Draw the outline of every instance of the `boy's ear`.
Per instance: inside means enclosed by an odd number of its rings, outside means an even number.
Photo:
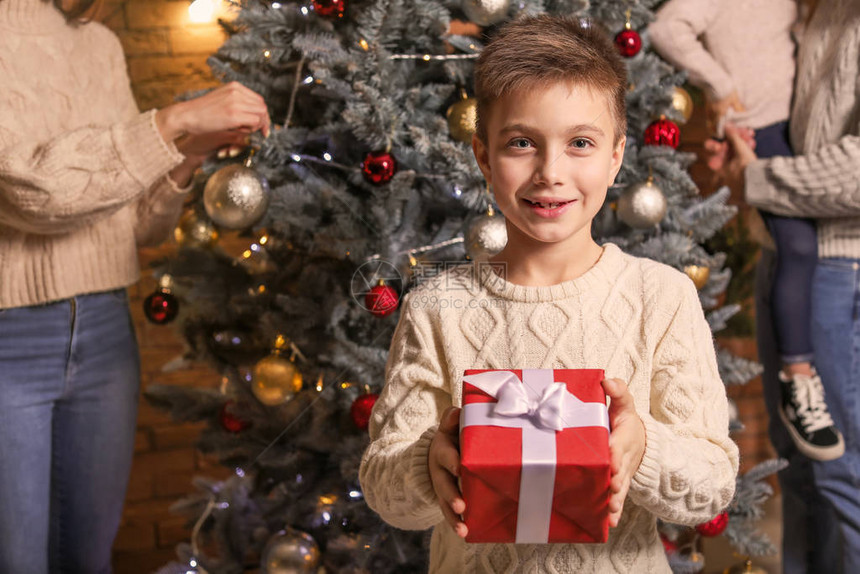
[[[623,162],[624,153],[626,146],[626,135],[623,135],[615,146],[612,155],[610,167],[610,173],[609,186],[613,185]]]
[[[487,145],[479,138],[477,134],[473,134],[472,139],[472,146],[473,152],[479,167],[488,183],[488,184],[492,185],[491,176],[491,171],[489,161],[489,153]]]

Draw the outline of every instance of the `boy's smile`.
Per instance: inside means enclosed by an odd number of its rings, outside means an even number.
[[[492,187],[497,204],[507,219],[509,246],[531,244],[533,248],[547,248],[551,244],[578,251],[592,244],[590,228],[620,167],[625,145],[624,136],[615,144],[614,124],[607,95],[585,86],[558,82],[543,88],[515,91],[493,102],[486,119],[487,145],[476,137],[473,141],[475,154],[483,173]]]

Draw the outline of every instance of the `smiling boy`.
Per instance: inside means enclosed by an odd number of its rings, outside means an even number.
[[[626,141],[626,70],[610,41],[601,32],[574,19],[543,16],[520,19],[504,27],[484,49],[475,67],[479,122],[473,145],[476,159],[507,222],[508,244],[488,265],[463,265],[419,286],[405,298],[386,369],[386,384],[373,412],[370,427],[371,443],[363,457],[360,478],[368,505],[392,525],[407,529],[434,528],[429,568],[432,573],[490,572],[617,573],[670,573],[656,527],[656,518],[689,525],[707,521],[720,512],[733,497],[738,461],[737,446],[729,439],[726,393],[718,373],[712,338],[694,287],[685,275],[664,265],[626,255],[615,244],[598,245],[591,236],[591,224],[620,168]],[[458,426],[464,369],[597,368],[608,374],[603,386],[609,398],[611,468],[610,535],[607,544],[466,544],[465,502],[456,486],[459,473]]]

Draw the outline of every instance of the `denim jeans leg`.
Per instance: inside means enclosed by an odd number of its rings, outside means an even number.
[[[778,414],[780,395],[778,373],[781,367],[772,318],[770,298],[776,261],[775,253],[763,249],[755,274],[756,328],[759,360],[765,369],[762,378],[765,404],[769,417],[769,437],[779,456],[789,461],[789,466],[778,474],[782,499],[783,527],[782,560],[784,574],[812,574],[823,572],[840,573],[839,560],[841,541],[836,514],[832,506],[816,486],[811,461],[798,452]]]
[[[52,447],[51,443],[53,406],[62,393],[70,338],[70,304],[66,301],[49,305],[7,309],[0,311],[0,572],[22,574],[48,574],[49,512]]]
[[[860,390],[860,321],[858,317],[860,293],[860,261],[844,259],[821,259],[813,279],[812,334],[816,363],[825,391],[828,408],[836,425],[843,433],[846,449],[845,454],[837,460],[813,463],[817,483],[821,491],[831,502],[838,514],[843,541],[843,569],[845,573],[860,572],[860,442],[860,402],[857,397]]]
[[[124,291],[76,297],[77,313],[68,369],[66,394],[57,402],[54,417],[53,441],[54,445],[50,550],[51,574],[109,574],[111,570],[111,549],[119,524],[132,461],[139,389],[139,361],[137,345]]]

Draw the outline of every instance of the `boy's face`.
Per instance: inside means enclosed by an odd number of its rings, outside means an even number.
[[[614,124],[607,95],[580,85],[557,82],[544,88],[511,93],[492,103],[486,123],[486,143],[473,136],[473,150],[482,172],[492,188],[499,208],[507,219],[509,241],[529,239],[544,243],[564,243],[572,247],[581,247],[591,240],[591,222],[598,212],[620,168],[626,141],[622,136],[615,145]]]

